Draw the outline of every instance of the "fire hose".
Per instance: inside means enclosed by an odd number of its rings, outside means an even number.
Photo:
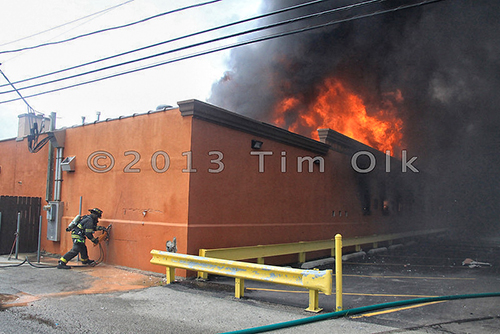
[[[101,244],[102,241],[109,241],[110,232],[112,227],[112,223],[105,228],[101,230],[103,232],[97,237],[98,241],[98,242],[94,244],[94,247],[98,245],[100,249],[100,253],[99,258],[95,261],[95,265],[96,265],[104,261],[105,255],[104,249],[103,248]]]
[[[102,241],[109,241],[110,232],[112,225],[111,223],[108,227],[101,229],[102,233],[97,237],[98,242],[94,244],[94,247],[98,245],[100,249],[100,253],[99,258],[95,261],[95,265],[103,262],[105,257],[105,253],[103,248],[101,244]],[[35,268],[56,268],[56,265],[51,265],[35,264],[30,261],[26,255],[25,260],[20,263],[9,265],[0,265],[0,268],[17,267],[21,266],[26,263]],[[75,267],[81,267],[79,266],[72,266]],[[16,239],[17,241],[17,234]],[[85,266],[80,266],[83,267]]]
[[[324,320],[337,318],[359,314],[381,309],[390,308],[407,305],[419,304],[440,301],[475,298],[496,297],[500,297],[500,292],[494,292],[490,293],[470,294],[419,298],[372,305],[345,310],[328,313],[305,318],[298,319],[290,321],[268,325],[240,330],[228,332],[226,334],[233,333],[231,334],[254,333],[258,333],[302,325]]]

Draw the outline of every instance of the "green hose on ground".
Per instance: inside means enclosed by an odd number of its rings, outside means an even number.
[[[390,308],[407,305],[417,304],[440,301],[475,298],[496,297],[500,297],[500,292],[496,292],[492,293],[470,294],[460,295],[456,295],[433,297],[428,297],[385,303],[367,306],[346,310],[333,312],[299,319],[285,322],[268,325],[240,330],[228,332],[226,334],[258,333],[307,324],[319,321],[353,315],[386,308]]]

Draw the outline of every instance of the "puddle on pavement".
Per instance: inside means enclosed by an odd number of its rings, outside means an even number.
[[[117,268],[112,266],[101,265],[91,268],[85,268],[85,273],[95,278],[89,288],[78,290],[46,294],[41,296],[47,297],[64,296],[78,294],[94,294],[115,292],[141,289],[149,287],[161,285],[164,278],[157,276],[144,274]],[[79,269],[71,269],[75,271]]]
[[[24,293],[21,292],[17,294],[0,294],[0,311],[10,307],[28,306],[29,304],[30,303],[39,299],[41,299],[39,297]]]
[[[0,294],[0,311],[10,307],[18,307],[27,306],[31,303],[41,298],[54,297],[61,297],[73,295],[92,294],[119,292],[142,289],[149,287],[161,285],[164,278],[157,275],[150,275],[118,268],[102,264],[95,267],[72,268],[72,271],[80,271],[94,278],[89,288],[44,294],[32,295],[22,292],[15,294]]]

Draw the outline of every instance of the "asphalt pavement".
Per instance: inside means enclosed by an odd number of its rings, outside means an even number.
[[[280,285],[245,281],[245,298],[239,299],[234,298],[234,280],[222,277],[210,277],[210,281],[182,280],[166,286],[163,275],[103,264],[93,267],[76,267],[70,270],[56,270],[56,258],[45,256],[38,265],[35,255],[29,254],[29,262],[23,262],[27,255],[21,254],[18,260],[7,260],[7,256],[0,256],[0,333],[158,333],[225,333],[317,316],[304,310],[308,305],[308,291]],[[500,292],[500,250],[495,240],[467,246],[435,240],[419,242],[344,262],[343,271],[343,309],[353,309],[365,306],[424,297]],[[281,333],[495,333],[500,332],[500,299],[496,297],[463,299],[396,307],[271,331]],[[319,306],[324,309],[320,315],[335,311],[335,296],[320,295]],[[472,266],[463,262],[468,258],[483,265]],[[327,264],[319,269],[331,268],[333,264]]]

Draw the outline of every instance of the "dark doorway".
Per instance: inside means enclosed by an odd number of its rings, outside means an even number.
[[[0,196],[0,211],[1,215],[0,228],[0,255],[11,254],[16,236],[18,213],[20,214],[19,252],[27,253],[37,251],[40,211],[41,213],[41,198],[37,197]]]

